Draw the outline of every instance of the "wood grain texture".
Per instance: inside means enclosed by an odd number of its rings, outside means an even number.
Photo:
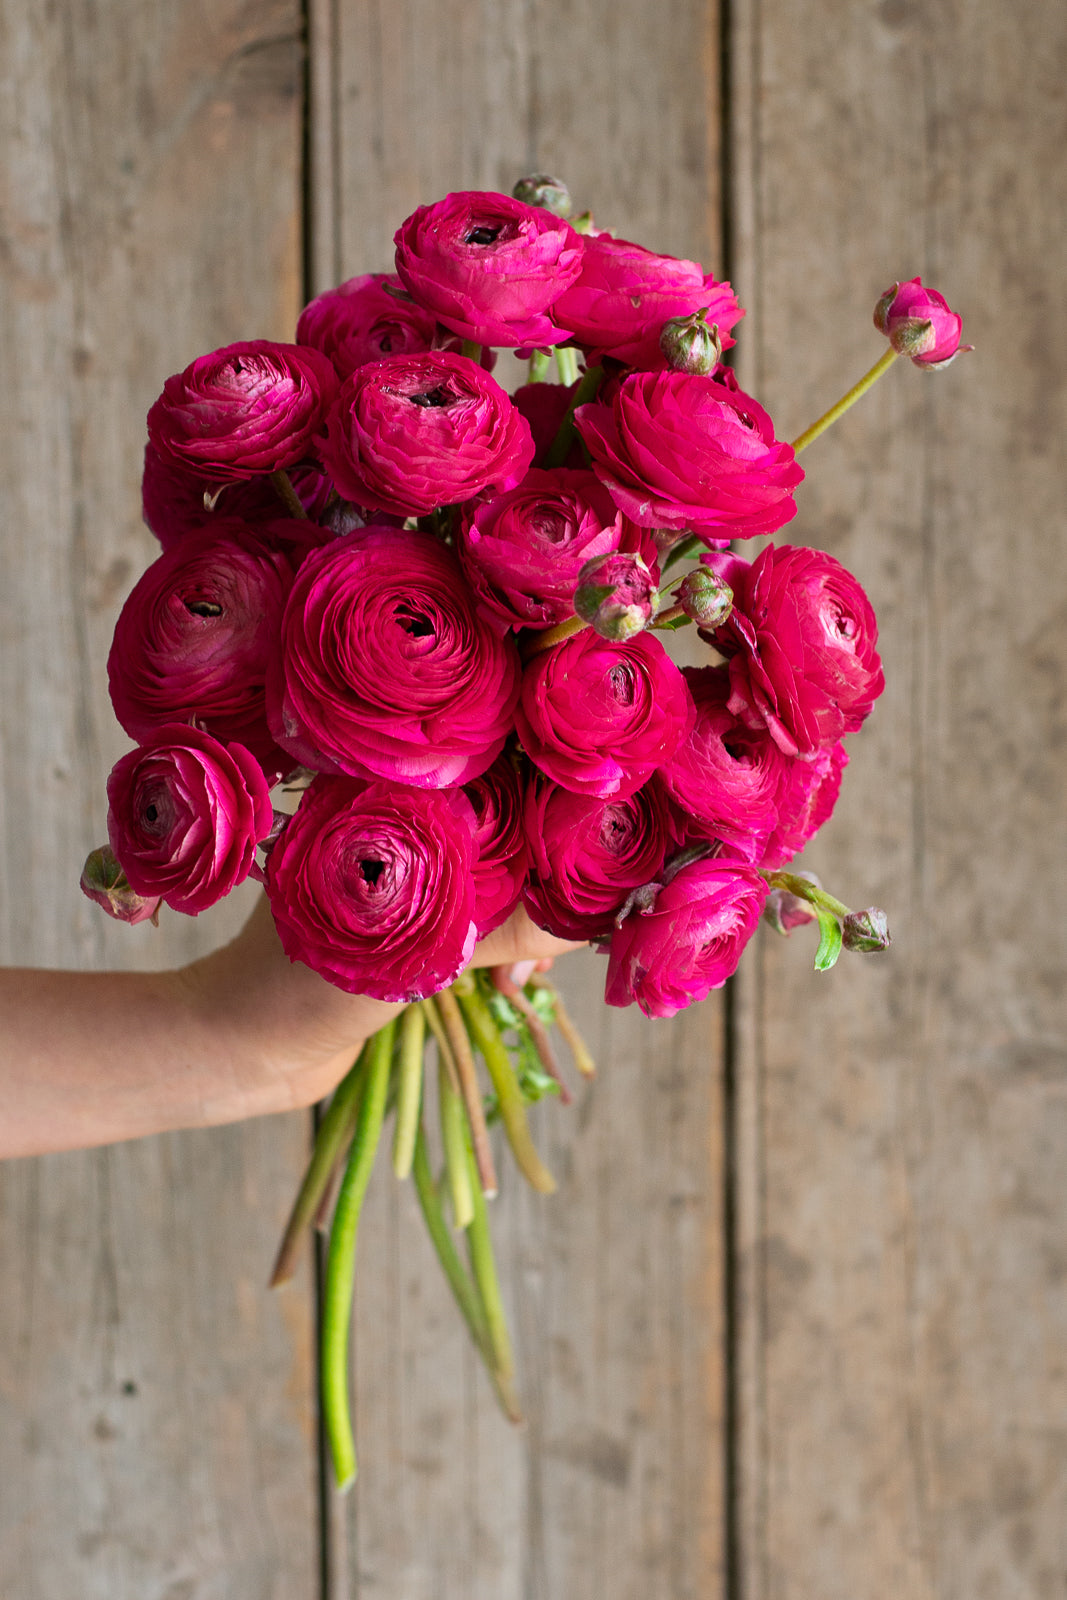
[[[743,1600],[881,1600],[888,1594],[951,1600],[1060,1596],[1067,1567],[1067,1278],[1065,1272],[1067,1117],[1064,993],[1064,704],[1067,580],[1062,473],[1065,343],[1059,306],[1064,266],[1063,78],[1067,32],[1062,9],[1043,2],[1024,12],[884,0],[876,5],[738,2],[733,42],[739,289],[749,308],[742,376],[793,437],[881,353],[870,310],[888,282],[920,273],[962,311],[977,353],[932,376],[901,364],[807,456],[800,515],[787,537],[829,548],[864,581],[880,615],[888,692],[857,739],[838,812],[806,862],[846,901],[887,905],[896,939],[890,954],[816,977],[803,938],[763,943],[761,969],[746,978],[739,1098]]]
[[[105,665],[114,620],[126,593],[157,547],[139,522],[139,490],[145,411],[168,375],[202,352],[239,337],[288,336],[299,301],[300,15],[291,0],[142,7],[77,0],[69,5],[0,7],[0,232],[2,423],[0,430],[0,676],[0,858],[4,960],[55,966],[166,966],[208,948],[241,921],[247,901],[195,920],[166,915],[160,929],[116,927],[77,892],[83,856],[105,836],[107,770],[128,744],[109,709]],[[317,1564],[311,1411],[311,1321],[307,1287],[280,1301],[263,1291],[273,1242],[306,1141],[306,1120],[305,1118],[0,1167],[0,1250],[6,1285],[0,1322],[0,1592],[17,1600],[66,1594],[124,1600],[308,1594]],[[122,1019],[99,1018],[119,1039]]]
[[[401,1600],[508,1600],[512,1597],[705,1597],[719,1591],[722,1557],[721,1005],[714,1000],[676,1023],[653,1025],[603,1007],[604,962],[592,956],[562,964],[559,978],[601,1064],[601,1077],[570,1108],[539,1107],[536,1134],[561,1187],[548,1201],[524,1192],[512,1171],[493,1210],[528,1422],[518,1433],[499,1418],[424,1242],[413,1199],[383,1168],[376,1176],[361,1233],[355,1368],[361,1470],[347,1525],[347,1560],[335,1562],[333,1594]],[[602,225],[652,246],[719,266],[717,13],[712,5],[676,0],[656,12],[634,2],[586,10],[562,4],[375,3],[314,8],[313,82],[330,91],[333,113],[312,112],[316,285],[392,265],[392,232],[412,209],[457,188],[504,188],[531,169],[558,171]]]

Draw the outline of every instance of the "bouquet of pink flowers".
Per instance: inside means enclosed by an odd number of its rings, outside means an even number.
[[[831,814],[847,761],[843,739],[859,729],[883,687],[874,613],[858,582],[829,554],[769,543],[750,561],[732,543],[777,533],[795,515],[800,451],[898,355],[943,367],[959,349],[960,319],[918,279],[892,287],[874,314],[891,346],[864,381],[791,445],[723,360],[742,311],[729,284],[593,227],[557,181],[536,176],[506,195],[461,192],[419,209],[397,229],[395,271],[354,278],[305,307],[292,345],[256,340],[209,353],[169,379],[148,415],[143,514],[164,551],[135,586],[119,617],[108,666],[114,711],[136,744],[108,779],[108,846],[89,857],[82,886],[114,915],[136,922],[167,906],[195,915],[251,875],[263,881],[284,951],[343,989],[408,1006],[370,1042],[326,1111],[274,1278],[290,1272],[298,1228],[328,1209],[331,1181],[350,1147],[333,1219],[324,1322],[323,1395],[339,1482],[355,1475],[347,1402],[346,1349],[358,1212],[389,1098],[396,1104],[395,1169],[413,1174],[434,1244],[507,1411],[516,1411],[483,1197],[496,1189],[486,1122],[499,1116],[522,1171],[541,1189],[553,1186],[530,1141],[525,1104],[561,1086],[546,1027],[556,1020],[585,1071],[589,1056],[545,981],[523,986],[466,972],[476,943],[522,904],[539,927],[607,952],[606,1001],[667,1017],[725,983],[764,912],[781,931],[814,919],[821,929],[816,965],[889,944],[882,912],[853,912],[787,864]],[[425,1029],[437,1040],[443,1182],[434,1180],[422,1122]],[[663,637],[692,621],[707,647],[705,665],[678,668]],[[510,396],[491,375],[499,348],[529,360],[528,380]],[[470,1253],[463,1264],[442,1210],[445,1192]],[[299,805],[276,808],[271,792],[281,782]],[[488,1098],[477,1083],[475,1050],[492,1080]]]

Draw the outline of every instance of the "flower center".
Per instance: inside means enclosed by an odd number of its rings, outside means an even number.
[[[633,705],[635,698],[634,676],[631,668],[625,664],[618,664],[611,668],[608,675],[612,693],[617,704],[625,706]]]
[[[397,623],[405,632],[414,637],[425,637],[434,635],[434,624],[430,618],[406,603],[399,604],[394,613]]]
[[[481,224],[473,227],[463,240],[466,244],[483,246],[495,243],[501,231],[502,225],[494,225]]]
[[[205,600],[187,600],[183,602],[186,608],[191,614],[204,618],[215,618],[223,615],[223,609],[220,604]]]
[[[360,861],[359,865],[361,874],[366,882],[372,887],[376,886],[381,875],[385,868],[385,863],[379,859],[368,858]]]
[[[420,408],[438,408],[448,406],[453,398],[444,385],[438,385],[434,389],[421,392],[408,396],[410,403]]]

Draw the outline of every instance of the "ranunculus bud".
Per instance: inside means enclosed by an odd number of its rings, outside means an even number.
[[[909,357],[914,364],[934,369],[946,366],[960,353],[974,349],[971,345],[960,346],[962,318],[952,311],[942,295],[936,291],[922,286],[920,277],[892,285],[876,304],[873,323],[889,340],[895,351]]]
[[[675,593],[675,597],[687,617],[702,627],[709,629],[717,628],[726,622],[731,613],[733,601],[733,591],[723,578],[705,566],[701,566],[687,573]]]
[[[107,845],[92,850],[86,860],[80,882],[81,891],[112,917],[132,925],[148,920],[157,925],[161,898],[138,895],[132,888],[112,849]]]
[[[886,950],[891,943],[886,913],[878,907],[871,907],[862,911],[850,913],[842,921],[842,941],[845,949],[852,952],[867,953]]]
[[[640,555],[616,551],[592,558],[582,566],[574,598],[575,612],[603,638],[615,642],[622,642],[641,632],[651,621],[655,586],[650,571]]]
[[[659,340],[660,347],[670,369],[697,375],[711,375],[721,361],[723,346],[717,324],[707,325],[707,306],[693,313],[668,319],[663,325]]]
[[[543,173],[536,173],[518,180],[512,191],[512,197],[527,205],[541,207],[560,217],[569,217],[573,208],[572,198],[566,185],[562,180]]]
[[[769,894],[763,912],[764,919],[779,935],[788,936],[793,929],[816,920],[817,914],[812,903],[783,888],[772,888]],[[822,887],[819,879],[812,873],[803,872],[796,875],[809,881],[817,888]]]

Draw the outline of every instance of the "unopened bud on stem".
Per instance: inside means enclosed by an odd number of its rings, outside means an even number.
[[[846,950],[859,953],[870,953],[886,950],[891,942],[886,913],[878,907],[871,907],[861,911],[851,913],[842,920],[842,942]]]
[[[722,357],[722,344],[716,324],[708,325],[706,321],[707,308],[702,308],[697,312],[669,319],[664,323],[660,337],[660,348],[671,369],[693,375],[708,375],[714,372]]]
[[[602,637],[614,642],[623,642],[646,628],[651,620],[655,587],[648,567],[639,555],[615,552],[592,558],[582,566],[574,598],[575,612]]]
[[[675,598],[687,617],[704,629],[713,630],[723,625],[729,617],[732,610],[733,590],[724,580],[708,567],[701,566],[686,574],[678,588],[674,592]]]
[[[572,210],[572,199],[566,184],[557,178],[543,173],[536,173],[520,179],[515,185],[512,192],[513,197],[525,204],[543,208],[560,217],[568,217]]]
[[[113,918],[131,924],[149,920],[157,925],[161,897],[144,898],[133,891],[120,864],[108,845],[93,850],[86,859],[80,883],[83,892]]]

